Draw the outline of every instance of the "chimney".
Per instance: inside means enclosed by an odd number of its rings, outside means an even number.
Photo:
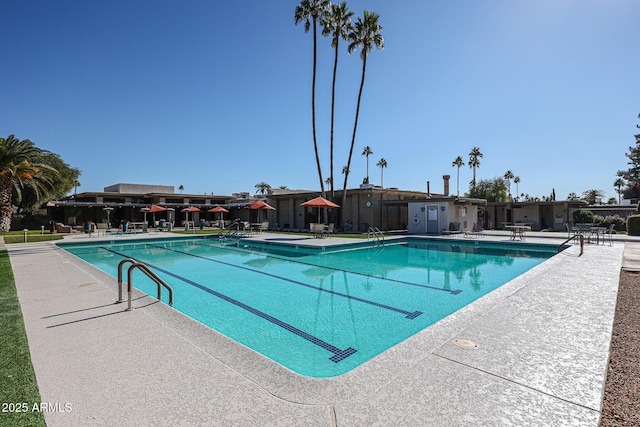
[[[429,199],[431,198],[430,187],[430,181],[427,181],[427,198]]]
[[[449,195],[449,185],[450,175],[443,175],[444,187],[444,197],[448,197]]]

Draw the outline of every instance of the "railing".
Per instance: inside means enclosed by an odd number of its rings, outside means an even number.
[[[128,263],[132,263],[127,272],[128,308],[125,310],[130,311],[132,310],[132,277],[133,271],[137,268],[157,284],[157,299],[162,300],[162,287],[166,288],[169,293],[169,305],[172,306],[174,301],[173,294],[173,289],[163,280],[156,274],[145,264],[130,258],[128,258],[121,261],[118,265],[118,299],[116,303],[125,302],[122,296],[123,272],[123,266]]]
[[[367,239],[370,240],[373,238],[376,239],[376,243],[384,242],[385,239],[383,233],[376,227],[369,227],[367,234]]]
[[[580,257],[583,253],[584,247],[584,236],[581,234],[576,234],[574,235],[569,237],[558,246],[558,253],[560,253],[562,249],[562,245],[563,246],[571,240],[574,239],[578,238],[580,243]]]

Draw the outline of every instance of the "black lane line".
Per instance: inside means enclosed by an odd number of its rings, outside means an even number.
[[[295,260],[288,258],[282,258],[269,253],[268,251],[263,252],[261,251],[257,251],[265,254],[265,256],[276,259],[280,259],[304,265],[319,267],[341,272],[345,271],[351,274],[372,278],[376,278],[382,280],[418,287],[439,291],[441,291],[456,295],[463,291],[459,289],[450,290],[442,288],[416,283],[390,278],[386,278],[374,275],[346,270],[335,267],[314,264]],[[233,248],[228,245],[221,245],[220,248],[237,251],[245,250],[242,248]],[[195,243],[201,246],[217,247],[215,245],[209,244],[203,244]]]
[[[238,265],[228,263],[199,255],[164,247],[151,244],[146,244],[149,246],[177,253],[194,257],[208,261],[240,269],[267,276],[312,289],[328,293],[382,308],[404,314],[406,318],[411,320],[424,313],[421,311],[410,312],[402,309],[368,300],[342,293],[318,287],[284,277]]]
[[[337,363],[358,351],[350,347],[346,349],[341,349],[323,340],[301,330],[289,324],[263,312],[241,302],[184,277],[173,273],[152,264],[145,262],[149,266],[170,276],[180,280],[226,301],[250,312],[305,339],[314,344],[334,354],[329,359],[334,362]],[[139,262],[139,260],[102,246],[101,248],[125,258],[131,258]]]

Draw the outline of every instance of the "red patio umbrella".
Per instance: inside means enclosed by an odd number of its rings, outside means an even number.
[[[248,205],[249,210],[250,209],[263,210],[276,210],[275,208],[265,202],[261,200],[256,201]],[[260,221],[260,215],[258,215],[258,221]]]
[[[203,212],[198,208],[193,206],[189,206],[189,207],[182,209],[181,212],[185,212],[185,220],[188,228],[188,216],[189,212]]]
[[[318,207],[318,222],[320,219],[320,208],[339,208],[340,206],[320,196],[305,202],[301,204],[301,206],[310,207]]]
[[[153,217],[154,227],[155,225],[155,213],[158,212],[165,211],[166,209],[167,208],[157,205],[153,204],[148,207],[142,208],[141,207],[140,212],[144,212],[144,221],[146,224],[146,213],[148,212],[153,213]]]
[[[208,210],[207,212],[215,213],[219,212],[220,214],[221,228],[225,228],[223,226],[223,213],[228,213],[229,211],[223,207],[219,206],[217,206]]]

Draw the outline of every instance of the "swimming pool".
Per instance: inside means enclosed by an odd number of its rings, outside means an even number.
[[[117,276],[117,265],[123,258],[133,258],[147,264],[175,290],[174,308],[299,374],[314,377],[333,377],[347,372],[500,286],[554,255],[558,246],[512,244],[472,241],[449,241],[438,239],[407,238],[382,245],[363,244],[314,247],[284,245],[271,242],[223,241],[213,238],[168,239],[71,244],[61,243],[60,247],[113,276]],[[140,273],[134,272],[134,286],[152,297],[156,295],[156,285]]]

